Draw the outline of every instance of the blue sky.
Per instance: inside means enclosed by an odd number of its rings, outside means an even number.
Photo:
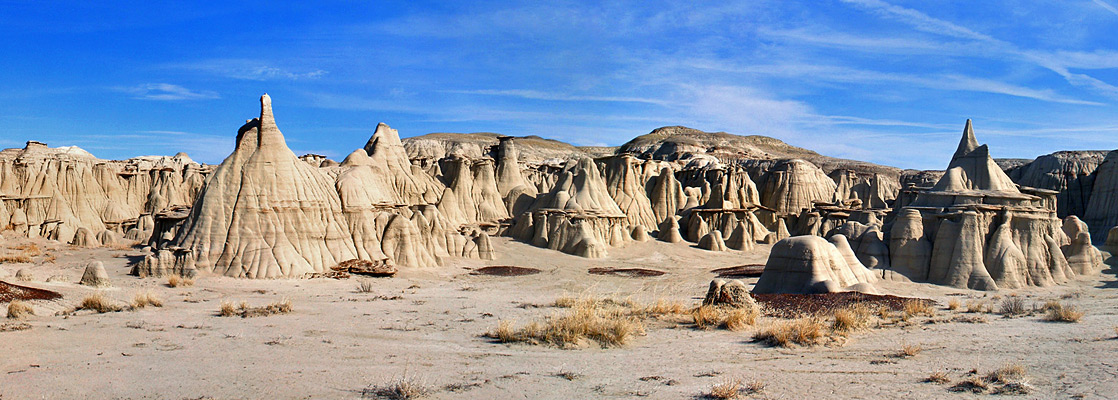
[[[905,1],[887,0],[696,2],[527,2],[319,1],[297,7],[265,2],[199,6],[191,2],[159,1],[144,5],[103,5],[98,2],[0,2],[0,147],[19,147],[29,138],[59,145],[78,145],[105,159],[185,151],[201,162],[218,163],[231,152],[237,127],[257,113],[257,96],[270,92],[279,124],[296,154],[312,152],[339,158],[364,144],[379,121],[388,123],[406,137],[433,132],[497,132],[513,135],[535,134],[580,145],[617,145],[662,125],[684,125],[709,131],[767,135],[829,155],[916,169],[943,169],[953,152],[965,120],[972,117],[980,141],[991,145],[993,156],[1029,158],[1063,149],[1118,149],[1118,0],[1000,1]]]

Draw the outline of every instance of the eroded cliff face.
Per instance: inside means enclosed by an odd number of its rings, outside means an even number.
[[[504,234],[541,247],[586,257],[607,257],[610,249],[653,238],[672,243],[688,242],[708,251],[749,251],[759,242],[774,244],[795,235],[823,235],[844,265],[865,269],[878,278],[919,281],[980,290],[1056,284],[1099,270],[1100,252],[1090,244],[1089,233],[1108,232],[1112,216],[1117,160],[1098,160],[1098,154],[1054,154],[1029,163],[1015,163],[1007,175],[977,140],[969,122],[946,171],[905,171],[829,158],[764,137],[746,137],[674,127],[660,128],[617,149],[589,151],[532,138],[443,134],[403,140],[387,124],[379,124],[369,140],[339,163],[316,155],[295,156],[287,146],[265,94],[259,116],[238,129],[235,151],[216,168],[198,165],[184,155],[139,158],[122,162],[102,161],[76,148],[51,149],[36,143],[0,152],[0,221],[7,231],[92,246],[129,240],[149,244],[152,253],[133,270],[138,275],[209,273],[248,278],[290,278],[323,274],[342,262],[359,259],[387,268],[437,267],[448,257],[498,258],[488,238]],[[1059,220],[1060,205],[1066,197],[1084,207],[1084,218]],[[1024,180],[1050,189],[1032,188]],[[849,280],[834,278],[842,288]]]

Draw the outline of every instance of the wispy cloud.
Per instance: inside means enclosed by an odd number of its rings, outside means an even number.
[[[716,60],[704,60],[690,63],[693,67],[745,74],[762,74],[792,78],[810,78],[816,82],[837,82],[888,85],[900,83],[910,86],[941,90],[981,92],[1005,95],[1058,103],[1084,105],[1103,105],[1101,103],[1071,98],[1060,95],[1049,89],[1036,89],[989,79],[972,77],[957,74],[915,75],[891,73],[862,69],[829,65],[789,64],[779,64],[735,66]]]
[[[1070,72],[1069,65],[1050,52],[1035,50],[1026,50],[1010,43],[945,20],[935,18],[916,10],[894,5],[878,0],[841,0],[846,3],[855,5],[879,15],[907,24],[920,31],[932,34],[975,41],[984,44],[984,57],[1006,56],[1029,62],[1058,74],[1072,85],[1090,88],[1109,97],[1118,98],[1118,87],[1086,74]],[[1095,0],[1096,4],[1101,0]]]
[[[148,83],[130,87],[115,87],[114,90],[131,94],[134,98],[148,100],[167,101],[216,99],[220,97],[217,92],[205,90],[193,90],[177,85],[165,83]]]
[[[882,16],[906,23],[921,31],[960,38],[984,41],[998,41],[989,36],[950,22],[931,17],[917,10],[894,5],[878,0],[842,0],[843,2],[856,5],[876,13]]]
[[[505,96],[516,97],[525,99],[555,101],[596,102],[614,102],[643,103],[659,105],[664,105],[668,103],[664,100],[641,97],[588,96],[586,95],[572,95],[560,93],[553,93],[531,90],[498,90],[485,89],[481,90],[447,90],[446,93],[469,94],[496,96]]]
[[[1115,7],[1103,0],[1093,0],[1093,2],[1110,12],[1116,15],[1118,15],[1118,8]]]
[[[241,59],[213,59],[194,62],[173,64],[165,66],[168,68],[202,72],[229,78],[260,81],[277,80],[302,80],[319,78],[327,74],[325,70],[314,68],[297,71],[287,68],[282,68],[258,61]]]

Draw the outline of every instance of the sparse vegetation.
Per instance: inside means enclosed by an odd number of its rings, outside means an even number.
[[[1044,308],[1047,310],[1044,320],[1052,322],[1057,322],[1076,323],[1083,317],[1084,313],[1074,306],[1067,306],[1059,302],[1051,301],[1046,303]]]
[[[691,317],[695,327],[701,329],[709,329],[717,327],[733,331],[742,331],[755,324],[761,313],[759,307],[755,305],[744,307],[736,307],[714,306],[706,305],[694,308],[690,312]]]
[[[950,379],[948,375],[945,371],[938,371],[933,373],[923,380],[926,382],[940,384],[945,384],[950,382]]]
[[[713,399],[736,399],[741,396],[743,388],[741,380],[738,378],[733,378],[713,385],[706,397]]]
[[[767,327],[757,332],[754,336],[754,340],[766,343],[772,346],[791,347],[795,345],[808,346],[821,344],[825,338],[824,334],[826,327],[821,319],[813,317],[806,317],[792,320],[775,322]]]
[[[91,310],[98,313],[117,312],[123,310],[123,307],[113,303],[110,299],[106,298],[102,293],[98,292],[83,299],[76,310]]]
[[[185,278],[172,274],[168,279],[167,286],[172,288],[183,287],[188,287],[193,286],[194,280],[190,278]]]
[[[839,333],[845,333],[865,328],[869,326],[874,313],[870,308],[862,304],[839,309],[834,311],[834,320],[831,327],[832,331]]]
[[[966,312],[971,313],[989,313],[993,311],[990,306],[987,302],[983,301],[972,300],[967,302],[966,307]]]
[[[247,302],[243,302],[238,306],[234,306],[230,301],[222,301],[217,315],[224,317],[239,316],[243,318],[268,316],[280,314],[286,314],[293,311],[293,306],[291,301],[286,298],[264,306],[256,307],[249,306]]]
[[[372,293],[374,290],[374,285],[372,281],[366,279],[362,279],[358,281],[357,292],[360,293]]]
[[[569,381],[573,381],[582,377],[583,377],[583,374],[577,372],[563,369],[556,373],[555,376],[565,379]]]
[[[382,386],[368,388],[362,391],[362,398],[383,398],[401,400],[419,399],[427,396],[432,391],[424,383],[410,377],[404,377]]]
[[[922,346],[918,344],[905,344],[894,356],[898,358],[912,358],[918,355],[922,350]]]
[[[19,300],[12,300],[9,304],[7,311],[7,318],[12,319],[21,319],[31,315],[35,315],[34,310],[29,304]]]
[[[907,320],[915,316],[922,316],[933,317],[935,314],[935,309],[931,304],[931,302],[922,300],[905,300],[903,308],[903,319]]]
[[[141,293],[137,293],[134,297],[131,305],[133,309],[139,309],[144,308],[148,306],[159,307],[163,307],[163,301],[150,292],[143,292]]]
[[[962,305],[960,300],[958,299],[952,298],[954,299],[949,300],[947,308],[949,310],[959,310]]]
[[[1031,388],[1029,384],[1026,370],[1021,364],[1008,364],[983,377],[973,376],[955,384],[948,390],[960,392],[970,392],[978,394],[988,393],[995,394],[1028,394]],[[977,374],[976,370],[970,374]]]
[[[744,396],[762,392],[765,386],[764,382],[760,381],[752,381],[746,382],[740,378],[730,378],[713,385],[710,390],[704,397],[710,399],[737,399]]]
[[[1027,313],[1027,310],[1024,299],[1015,295],[1010,295],[1003,299],[999,304],[998,309],[998,313],[1004,316],[1008,317],[1024,315]]]
[[[516,328],[514,323],[509,321],[501,321],[496,331],[486,335],[503,343],[524,342],[535,344],[545,343],[562,347],[578,346],[588,339],[607,347],[624,345],[636,334],[643,332],[644,327],[640,320],[626,313],[622,308],[598,306],[590,303],[584,303],[563,313],[549,316],[542,322],[532,322],[521,328]]]
[[[518,328],[513,321],[501,321],[496,329],[484,335],[503,343],[522,342],[534,344],[548,344],[563,347],[579,346],[588,340],[593,341],[604,347],[615,347],[625,345],[633,336],[644,333],[644,319],[681,315],[686,311],[682,304],[660,300],[649,307],[627,298],[621,299],[610,297],[597,298],[585,297],[578,298],[566,296],[556,300],[553,305],[567,310],[547,317],[542,321],[535,321]],[[743,323],[748,320],[748,316],[735,316],[735,324]]]
[[[6,254],[4,255],[0,255],[0,264],[7,263],[31,263],[31,258],[25,255],[19,254]]]

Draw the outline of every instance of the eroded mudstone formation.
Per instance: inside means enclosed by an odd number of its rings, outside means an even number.
[[[104,267],[103,263],[99,261],[95,261],[86,265],[80,284],[95,287],[106,287],[111,286],[107,272]]]
[[[248,121],[238,132],[236,149],[213,173],[182,224],[161,224],[175,229],[174,239],[159,242],[151,255],[133,268],[137,275],[193,274],[195,270],[235,277],[262,278],[300,277],[324,273],[344,260],[358,259],[391,266],[431,267],[438,264],[440,256],[493,257],[486,233],[465,228],[463,222],[489,217],[485,211],[500,216],[504,209],[492,203],[478,209],[477,203],[457,204],[454,222],[435,207],[446,187],[409,162],[396,131],[381,123],[363,151],[356,151],[337,167],[317,167],[294,156],[275,123],[269,96],[261,97],[261,117]],[[497,195],[491,168],[480,174],[489,178],[478,185],[466,166],[462,178],[451,191],[474,193],[475,183],[485,195]],[[168,232],[155,232],[162,237]]]
[[[606,256],[609,247],[620,247],[631,241],[631,230],[627,226],[628,216],[623,213],[608,192],[606,183],[594,162],[587,158],[568,161],[555,186],[547,193],[541,193],[525,213],[518,216],[512,230],[513,236],[537,246],[589,258],[601,258]]]
[[[800,294],[829,293],[844,291],[876,292],[872,285],[877,279],[872,272],[859,263],[850,250],[844,239],[836,241],[839,246],[818,236],[798,236],[779,241],[773,247],[763,272],[753,289],[755,294],[782,293]],[[844,238],[840,234],[836,238]]]
[[[1079,219],[1060,220],[1057,216],[1055,191],[1037,189],[1016,185],[991,158],[985,145],[979,146],[968,119],[958,148],[946,172],[933,187],[908,187],[903,191],[889,237],[888,256],[882,254],[876,233],[867,245],[861,237],[857,253],[861,260],[878,259],[874,272],[885,279],[906,280],[981,290],[1013,289],[1028,286],[1046,286],[1065,283],[1077,275],[1092,274],[1101,269],[1101,256],[1081,234],[1088,229]],[[880,263],[889,259],[888,266]]]
[[[1090,198],[1083,219],[1092,229],[1092,235],[1097,242],[1102,242],[1112,227],[1118,226],[1118,151],[1111,151],[1096,170]]]
[[[134,242],[148,239],[127,234],[142,222],[143,217],[175,205],[190,205],[200,189],[210,168],[195,163],[182,152],[173,157],[144,156],[122,161],[102,160],[75,146],[51,148],[44,143],[29,141],[23,149],[7,149],[0,152],[0,230],[9,231],[9,235],[49,239],[85,247],[119,243],[116,238],[124,238]],[[109,244],[103,239],[113,239]]]

